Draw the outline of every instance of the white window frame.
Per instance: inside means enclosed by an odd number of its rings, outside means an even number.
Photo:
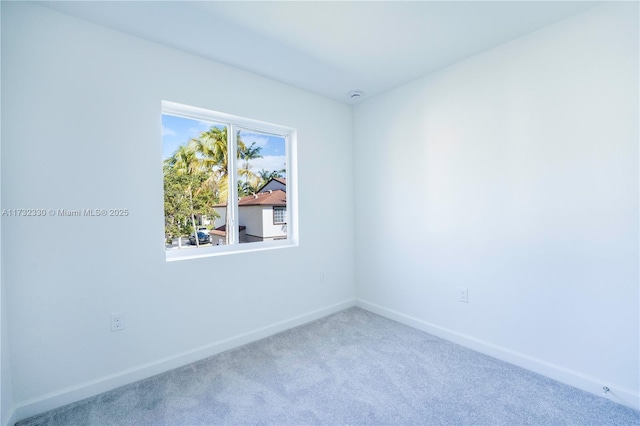
[[[187,250],[165,250],[166,262],[181,260],[259,251],[299,246],[298,225],[297,176],[297,131],[293,128],[269,123],[169,101],[161,101],[161,113],[189,119],[215,123],[227,126],[228,148],[228,153],[235,153],[237,147],[235,135],[238,130],[247,130],[279,136],[285,138],[287,175],[286,204],[287,238],[283,239],[246,243],[239,243],[238,226],[237,222],[238,212],[237,173],[237,159],[235,155],[229,155],[228,162],[230,182],[229,187],[227,205],[230,206],[226,220],[226,228],[228,236],[228,244],[219,246],[203,247]],[[164,236],[164,230],[158,234]]]

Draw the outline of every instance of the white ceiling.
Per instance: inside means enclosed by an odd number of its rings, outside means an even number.
[[[48,2],[36,3],[70,15],[239,68],[346,103],[352,103],[347,94],[352,90],[362,90],[364,98],[373,96],[492,47],[594,6],[599,2],[566,1],[373,1],[238,2],[206,1],[84,1]]]

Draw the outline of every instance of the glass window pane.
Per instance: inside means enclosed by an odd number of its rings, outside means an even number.
[[[295,130],[285,127],[166,101],[162,101],[162,127],[165,237],[167,261],[189,258],[194,254],[198,257],[222,255],[242,251],[239,244],[258,243],[248,247],[244,246],[246,250],[274,248],[297,244],[295,224],[290,221],[295,217],[295,194],[287,192],[288,164],[291,160],[290,144],[295,145]]]
[[[248,130],[241,130],[238,135],[237,143],[238,151],[237,173],[238,181],[238,209],[239,243],[247,243],[283,239],[287,238],[286,208],[287,202],[286,188],[287,172],[287,148],[286,139],[282,136]]]
[[[165,246],[167,250],[195,249],[220,244],[220,227],[225,228],[225,211],[229,174],[227,168],[227,126],[216,123],[163,114],[162,119],[163,166],[164,186]],[[223,234],[222,243],[227,242]]]

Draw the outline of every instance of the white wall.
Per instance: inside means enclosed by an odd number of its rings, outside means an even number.
[[[9,336],[8,323],[6,317],[7,310],[6,305],[5,284],[0,281],[0,425],[13,424],[12,418],[13,414],[13,398],[9,344]]]
[[[621,3],[602,6],[468,59],[354,107],[356,213],[356,263],[357,293],[362,306],[599,394],[605,385],[614,390],[608,397],[637,408],[639,381],[639,272],[638,27],[638,3]],[[458,302],[458,287],[469,288],[469,304]]]
[[[4,271],[2,268],[2,245],[0,242],[0,425],[13,424],[13,398],[9,344],[9,334],[7,317],[7,308],[6,285],[3,279]],[[0,175],[0,211],[2,208],[2,201],[1,196],[2,180]],[[2,241],[2,218],[0,215],[0,241]],[[0,161],[1,163],[2,139],[0,136]],[[0,81],[2,77],[1,54],[0,56]],[[1,135],[2,120],[0,120],[0,133]],[[0,7],[0,22],[2,17],[2,12]],[[1,98],[2,88],[0,84],[0,96]]]
[[[213,227],[214,229],[226,224],[226,206],[224,207],[214,207],[214,209],[218,214],[220,216],[214,219]]]
[[[253,206],[244,206],[238,209],[238,225],[242,226],[246,226],[246,234],[253,236],[261,236],[264,234],[263,229],[263,207],[259,205]]]
[[[2,2],[2,205],[6,208],[129,208],[129,218],[56,217],[3,219],[3,284],[7,286],[9,330],[13,372],[13,395],[19,418],[59,405],[349,306],[354,298],[354,240],[352,223],[343,217],[353,217],[351,110],[346,106],[272,81],[62,15],[32,4]],[[300,247],[166,263],[163,240],[161,147],[161,100],[168,100],[297,128],[298,138]],[[312,197],[329,184],[334,188],[337,203],[345,210],[341,217],[325,217],[315,210]],[[126,331],[110,333],[110,312],[124,313]],[[262,272],[258,280],[236,272],[249,266]],[[338,246],[326,232],[327,227],[344,236]],[[206,269],[215,270],[219,280],[192,278],[207,276]]]
[[[604,384],[613,389],[617,401],[637,406],[638,373],[638,33],[636,4],[607,5],[484,53],[357,106],[353,115],[354,146],[351,142],[351,112],[346,106],[252,75],[70,18],[31,4],[2,2],[2,208],[130,208],[129,218],[5,218],[2,222],[2,306],[2,422],[15,404],[19,419],[347,306],[353,298],[354,250],[358,295],[363,306],[595,392]],[[170,263],[164,262],[160,135],[160,101],[164,99],[298,128],[301,245],[297,248]],[[312,196],[329,185],[342,214],[327,215],[313,203]],[[260,284],[233,273],[249,264],[259,268],[276,264],[273,276],[261,274]],[[193,272],[228,267],[215,282],[188,279]],[[126,331],[110,333],[109,313],[125,313]],[[457,302],[457,287],[469,287],[470,304]],[[355,216],[358,241],[355,246],[351,218]],[[35,231],[40,241],[21,241]],[[352,203],[355,165],[355,215]]]
[[[286,237],[287,233],[287,223],[274,223],[274,206],[267,206],[262,209],[262,218],[261,222],[263,227],[263,233],[262,235],[266,238],[279,238]]]

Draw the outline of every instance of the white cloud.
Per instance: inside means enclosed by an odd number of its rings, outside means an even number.
[[[249,133],[247,134],[241,134],[242,142],[248,147],[255,143],[257,147],[265,147],[269,141],[269,137],[263,136],[256,134]]]
[[[201,133],[210,129],[213,123],[209,123],[200,121],[194,121],[195,126],[187,129],[190,138],[192,137],[196,137],[201,134]]]
[[[285,156],[266,156],[262,158],[257,158],[250,161],[251,171],[256,174],[263,169],[269,171],[276,171],[285,168]],[[244,162],[240,162],[239,167],[242,167],[243,163]]]
[[[175,131],[163,125],[162,128],[162,136],[175,136],[178,134]]]
[[[195,125],[186,129],[186,133],[187,133],[189,138],[195,138],[204,132],[209,130],[213,126],[220,126],[214,123],[201,121],[195,121],[194,119],[193,124]]]
[[[201,131],[209,130],[213,125],[214,127],[214,123],[201,121],[197,121],[198,126],[198,130]]]

